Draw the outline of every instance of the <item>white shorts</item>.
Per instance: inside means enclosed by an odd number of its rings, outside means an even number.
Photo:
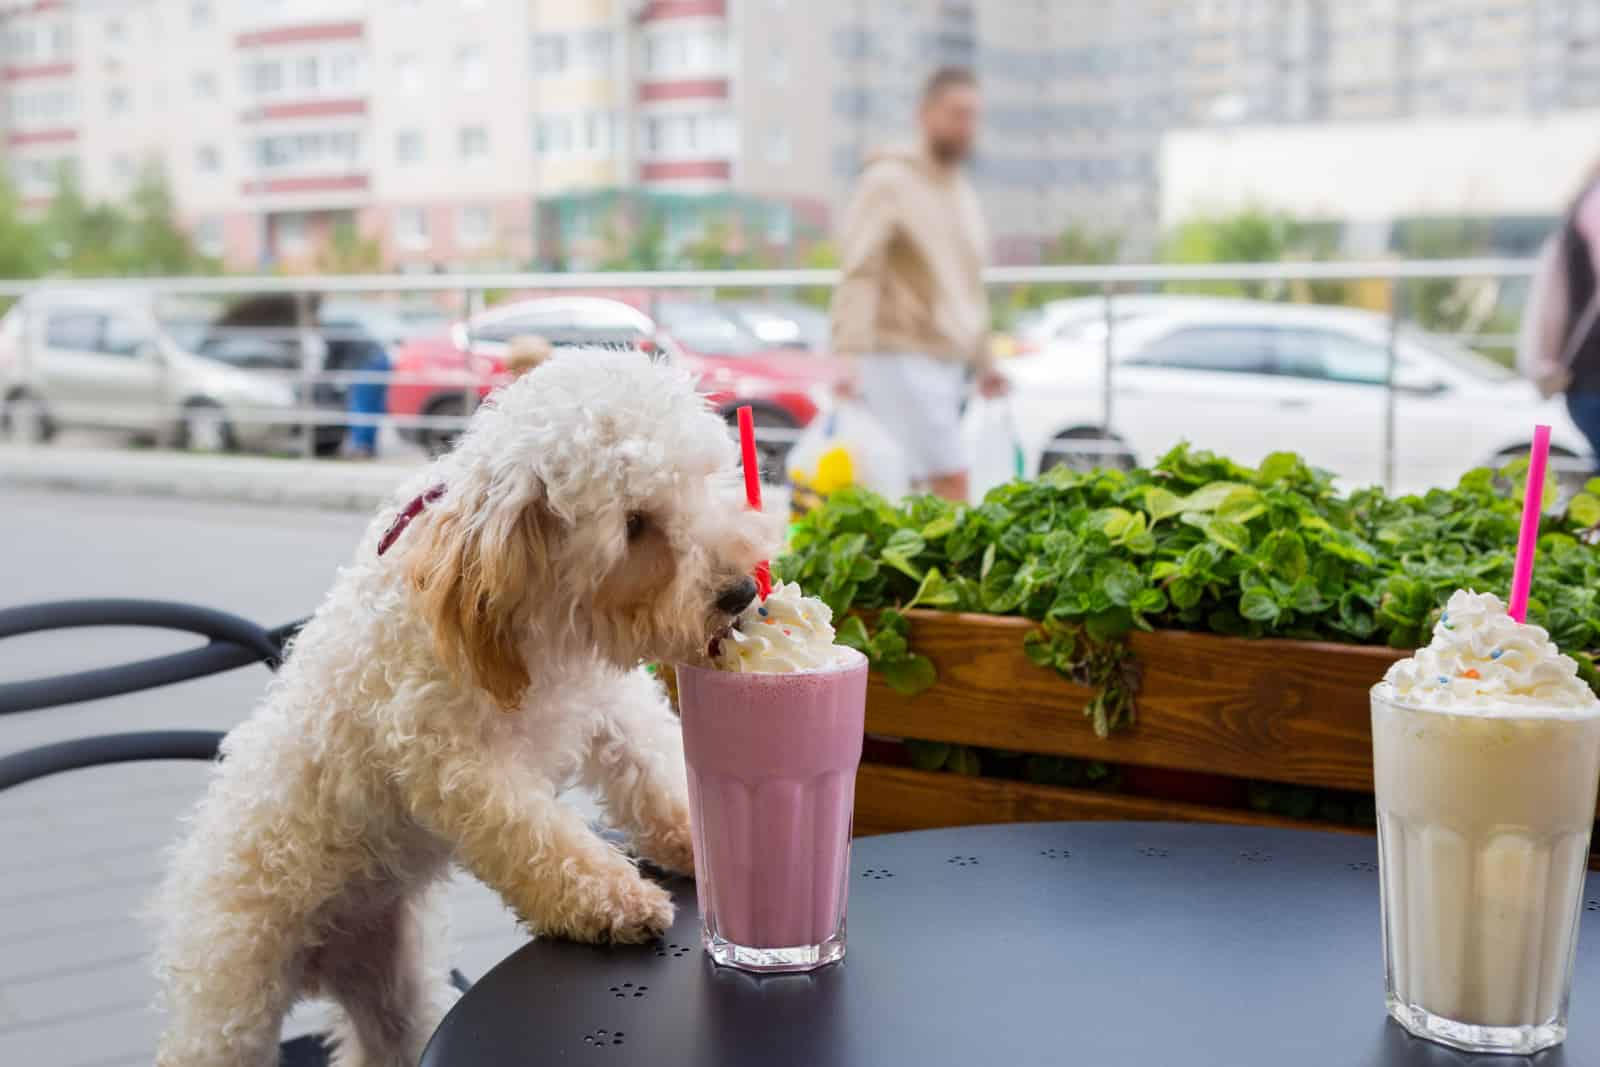
[[[861,403],[904,448],[909,476],[915,482],[925,482],[933,477],[962,473],[969,465],[962,445],[961,411],[966,392],[967,369],[963,364],[912,353],[865,354],[857,360],[859,376],[858,391]]]

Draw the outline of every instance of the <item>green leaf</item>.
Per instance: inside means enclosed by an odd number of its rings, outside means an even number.
[[[1585,527],[1600,525],[1600,497],[1586,492],[1575,495],[1568,504],[1567,513],[1569,520]]]
[[[1248,591],[1241,598],[1239,610],[1245,618],[1257,621],[1271,622],[1276,620],[1280,613],[1279,607],[1271,592],[1264,588],[1259,587]]]
[[[1264,513],[1266,509],[1261,493],[1254,488],[1241,486],[1230,492],[1216,508],[1215,516],[1218,521],[1230,521],[1241,525]]]
[[[905,606],[907,610],[917,606],[936,608],[949,608],[959,601],[959,592],[947,583],[940,571],[936,568],[930,568],[924,577],[913,599]]]
[[[937,672],[933,664],[927,657],[920,655],[913,655],[906,659],[887,664],[883,668],[884,679],[898,693],[905,696],[913,696],[933,686],[937,681]]]
[[[1152,524],[1176,515],[1184,510],[1184,502],[1178,495],[1160,486],[1149,486],[1144,491],[1144,506],[1149,515]]]
[[[1288,480],[1302,469],[1303,463],[1299,456],[1292,452],[1278,451],[1270,454],[1263,460],[1258,470],[1258,477],[1261,482],[1269,484]]]
[[[1262,547],[1273,576],[1291,583],[1299,581],[1309,571],[1309,557],[1304,541],[1298,534],[1288,531],[1276,531],[1267,538]]]
[[[1144,578],[1132,564],[1125,562],[1117,562],[1104,567],[1100,573],[1101,585],[1113,605],[1128,606],[1145,586]]]
[[[868,652],[870,645],[870,638],[863,621],[859,616],[849,615],[835,629],[835,639],[836,643],[853,648],[864,653]]]
[[[1251,488],[1234,482],[1221,481],[1209,484],[1191,493],[1183,500],[1181,511],[1197,513],[1211,512],[1217,510],[1230,495],[1237,490]]]
[[[1101,529],[1109,538],[1116,540],[1126,531],[1133,518],[1133,513],[1120,507],[1108,509],[1104,512],[1101,522]]]
[[[1241,553],[1248,551],[1250,544],[1250,537],[1248,529],[1240,523],[1217,518],[1210,522],[1204,530],[1208,539],[1234,552]]]
[[[982,767],[980,759],[976,751],[969,746],[953,746],[945,766],[952,772],[961,775],[975,777],[982,775]]]
[[[953,748],[949,743],[909,739],[904,742],[912,764],[916,769],[924,771],[937,771],[945,766]]]
[[[945,537],[956,528],[956,516],[951,513],[940,516],[926,524],[921,531],[922,538],[926,541],[934,541]]]
[[[979,573],[980,582],[987,578],[995,562],[996,556],[996,545],[991,543],[986,548],[982,558]]]

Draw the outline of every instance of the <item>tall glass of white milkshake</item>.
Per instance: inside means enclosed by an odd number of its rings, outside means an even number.
[[[1393,666],[1371,695],[1388,1011],[1411,1034],[1470,1051],[1528,1054],[1564,1041],[1582,891],[1600,776],[1600,702],[1540,627],[1515,622],[1496,596],[1459,591],[1452,596],[1428,646]]]

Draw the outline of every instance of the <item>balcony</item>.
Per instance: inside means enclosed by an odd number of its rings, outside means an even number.
[[[689,100],[726,100],[729,96],[729,81],[724,77],[700,77],[643,81],[639,86],[638,98],[641,103],[647,103]]]
[[[679,18],[704,17],[725,17],[727,13],[726,0],[652,0],[644,6],[638,20],[641,24]]]

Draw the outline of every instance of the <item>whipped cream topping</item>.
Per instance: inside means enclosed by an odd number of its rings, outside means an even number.
[[[1395,663],[1384,676],[1395,698],[1403,702],[1465,714],[1496,715],[1525,715],[1537,708],[1549,714],[1600,714],[1600,700],[1579,676],[1577,662],[1559,651],[1542,627],[1513,621],[1501,600],[1493,595],[1459,590],[1451,596],[1428,644],[1412,657]]]
[[[797,583],[779,583],[775,585],[765,599],[752,602],[734,623],[730,632],[719,637],[713,652],[713,665],[721,670],[744,673],[779,673],[820,669],[836,665],[845,657],[845,649],[834,644],[831,609],[819,600],[803,595]]]

